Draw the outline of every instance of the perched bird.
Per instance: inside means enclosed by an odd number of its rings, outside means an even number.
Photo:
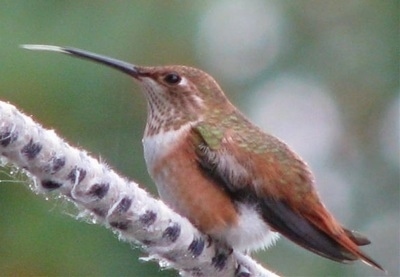
[[[252,123],[229,101],[216,81],[208,74],[198,69],[184,66],[165,66],[147,67],[134,65],[96,54],[73,48],[44,45],[23,45],[26,49],[55,51],[86,59],[110,66],[131,76],[141,87],[147,100],[148,115],[143,141],[145,159],[149,173],[156,184],[161,199],[177,212],[186,217],[201,231],[237,250],[253,250],[267,246],[277,238],[278,233],[299,245],[317,254],[339,262],[348,262],[360,260],[378,269],[383,270],[381,266],[361,251],[360,246],[367,245],[370,241],[358,233],[345,228],[332,216],[322,203],[314,186],[314,178],[307,164],[284,143],[275,137],[264,132]]]

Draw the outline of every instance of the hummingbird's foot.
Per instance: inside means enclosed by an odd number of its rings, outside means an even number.
[[[216,251],[215,255],[212,259],[212,265],[219,270],[221,270],[225,267],[228,257],[233,253],[233,249],[225,243],[218,240],[214,240]]]
[[[210,247],[213,241],[212,237],[210,235],[206,235],[207,237],[207,248]],[[216,241],[215,242],[216,244]]]
[[[229,255],[225,252],[219,252],[217,251],[215,255],[212,259],[212,264],[216,269],[221,270],[225,267],[227,259]]]

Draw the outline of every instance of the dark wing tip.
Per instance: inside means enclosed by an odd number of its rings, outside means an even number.
[[[263,216],[267,223],[277,231],[289,239],[303,247],[324,257],[340,262],[350,262],[358,259],[357,256],[347,251],[333,239],[316,227],[309,221],[293,211],[282,201],[271,198],[263,198],[260,206]]]
[[[306,219],[293,211],[282,201],[272,198],[263,198],[260,202],[260,206],[262,215],[268,224],[277,231],[289,239],[301,246],[321,256],[338,262],[347,263],[360,259],[365,263],[382,271],[386,272],[381,265],[380,265],[361,251],[353,253],[346,249],[331,237],[319,229]],[[360,246],[369,244],[371,242],[365,237],[357,232],[344,229],[350,240],[352,240],[356,245]]]
[[[345,249],[332,238],[316,227],[310,222],[292,210],[282,201],[271,198],[262,198],[260,207],[264,218],[269,225],[289,239],[303,247],[324,257],[340,262],[350,262],[358,259],[358,257]]]

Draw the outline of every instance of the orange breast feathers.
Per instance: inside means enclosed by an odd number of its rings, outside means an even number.
[[[154,166],[150,171],[152,176],[156,183],[161,199],[177,212],[186,217],[201,231],[208,234],[217,234],[227,228],[237,225],[239,215],[230,197],[222,190],[222,184],[218,184],[216,180],[209,175],[200,166],[196,158],[195,149],[190,140],[184,137],[174,145],[169,152],[156,162]]]

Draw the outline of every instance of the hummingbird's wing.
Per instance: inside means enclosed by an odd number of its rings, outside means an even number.
[[[192,135],[197,157],[200,167],[210,175],[217,179],[226,192],[234,199],[238,201],[247,201],[260,210],[263,218],[273,229],[299,245],[322,256],[341,262],[347,262],[359,259],[382,270],[382,267],[362,252],[357,245],[369,244],[368,240],[359,234],[345,229],[333,218],[320,201],[313,184],[313,176],[305,163],[282,142],[273,136],[267,135],[240,115],[233,114],[217,124],[201,122],[193,126]]]

